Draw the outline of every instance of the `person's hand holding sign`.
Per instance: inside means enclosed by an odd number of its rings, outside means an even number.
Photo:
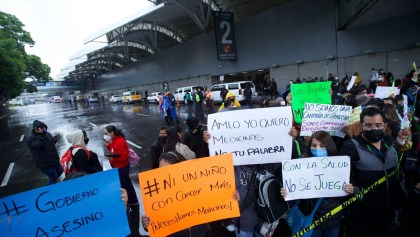
[[[208,142],[211,137],[211,135],[208,131],[204,131],[203,134],[203,138],[204,142],[208,143]]]

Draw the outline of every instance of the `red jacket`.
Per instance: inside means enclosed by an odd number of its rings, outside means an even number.
[[[106,146],[111,153],[116,154],[120,154],[120,156],[112,159],[110,161],[111,167],[116,168],[122,168],[128,165],[129,163],[128,156],[129,152],[129,148],[127,143],[125,139],[121,136],[116,136],[111,140],[113,141]]]

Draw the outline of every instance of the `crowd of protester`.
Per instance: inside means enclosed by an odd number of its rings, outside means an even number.
[[[342,197],[304,199],[290,202],[289,206],[297,205],[304,214],[315,212],[315,220],[331,210],[350,197],[358,194],[382,177],[396,170],[398,174],[391,177],[356,202],[318,226],[311,232],[311,236],[412,236],[416,231],[416,222],[420,217],[420,176],[419,153],[413,152],[419,148],[418,135],[419,102],[417,98],[418,86],[418,74],[413,70],[402,80],[394,80],[392,74],[372,68],[372,78],[362,79],[356,71],[354,75],[356,79],[352,88],[347,88],[352,76],[347,75],[339,82],[337,77],[331,74],[327,79],[332,82],[330,93],[334,104],[347,105],[354,107],[362,106],[360,121],[343,127],[344,138],[330,136],[326,131],[318,131],[307,137],[300,136],[300,125],[295,123],[288,134],[293,138],[291,159],[345,155],[350,157],[351,161],[350,183],[343,187],[348,196]],[[158,139],[151,147],[151,164],[153,169],[185,161],[209,156],[208,140],[212,138],[203,125],[203,101],[211,101],[211,95],[198,90],[189,96],[194,102],[195,115],[186,120],[187,127],[184,132],[176,115],[177,104],[173,100],[170,92],[164,95],[160,105],[167,127],[160,127]],[[281,182],[281,162],[272,164],[235,166],[236,191],[233,197],[239,201],[240,217],[232,219],[217,221],[196,226],[177,232],[172,236],[262,236],[256,228],[261,219],[255,209],[257,193],[251,179],[253,172],[261,167],[276,175]],[[129,175],[130,165],[128,161],[128,145],[121,130],[111,125],[104,128],[104,143],[112,168],[118,168],[124,199],[127,205],[131,236],[138,236],[140,217],[139,204]],[[33,125],[33,133],[27,143],[38,166],[49,178],[49,184],[55,183],[62,171],[54,144],[45,124],[36,120]],[[68,135],[67,139],[72,145],[82,147],[74,150],[74,167],[87,173],[98,172],[97,155],[93,153],[88,154],[84,151],[88,141],[87,132],[80,130]],[[226,92],[218,112],[227,112],[238,109],[253,109],[249,100],[242,107],[232,93]],[[290,106],[293,102],[292,91],[288,88],[280,95],[273,91],[270,98],[276,98],[276,106]],[[374,94],[377,86],[393,86],[400,89],[400,95],[391,95],[385,98],[375,98]],[[281,219],[272,236],[290,236],[291,232],[285,220]],[[411,127],[401,127],[404,117],[404,99],[401,95],[407,95]],[[141,220],[146,231],[151,219],[147,213],[143,213]],[[316,79],[297,80],[292,83],[305,83],[316,82]],[[277,88],[273,79],[262,88]],[[418,162],[413,166],[408,165],[408,158],[415,158]],[[271,105],[267,101],[258,103],[256,107],[265,107]],[[281,189],[281,197],[287,197],[286,189]],[[88,164],[89,156],[94,158],[92,166]],[[213,102],[208,109],[213,109]]]
[[[397,170],[399,175],[392,176],[383,184],[364,196],[363,199],[353,204],[315,228],[310,236],[411,236],[416,227],[410,224],[419,217],[420,184],[420,165],[408,166],[407,158],[416,158],[414,150],[418,149],[418,137],[411,136],[418,133],[418,102],[415,97],[418,89],[417,75],[413,70],[402,80],[394,80],[392,73],[387,73],[382,70],[376,71],[373,67],[372,78],[364,79],[356,72],[352,75],[355,79],[353,87],[347,88],[352,76],[347,75],[339,82],[337,77],[331,74],[328,79],[331,83],[331,95],[333,104],[352,106],[352,109],[360,105],[363,109],[358,122],[343,127],[344,138],[330,136],[326,131],[319,131],[308,137],[299,136],[300,124],[294,124],[290,134],[294,140],[291,159],[345,155],[351,157],[351,171],[350,184],[345,185],[343,189],[348,195],[344,197],[299,200],[299,208],[305,215],[315,210],[314,220],[323,216],[349,198],[360,193],[364,189],[387,174]],[[211,222],[211,234],[208,230],[196,236],[261,236],[256,228],[261,220],[255,209],[256,191],[244,177],[250,178],[256,169],[256,165],[235,166],[236,189],[240,195],[239,202],[241,217],[233,219]],[[187,119],[188,127],[181,136],[179,127],[168,129],[167,134],[176,133],[177,142],[187,145],[191,151],[197,153],[197,158],[209,156],[207,142],[211,135],[204,131],[198,118]],[[232,95],[227,94],[218,112],[226,112],[237,109],[247,109],[253,106],[240,106]],[[377,86],[388,86],[400,89],[400,95],[391,94],[385,98],[375,98],[374,94]],[[404,100],[402,95],[407,95],[412,128],[401,128]],[[290,87],[278,97],[276,106],[292,105],[293,99]],[[276,229],[273,236],[291,236],[291,231],[283,218]],[[261,165],[274,174],[281,180],[281,163]],[[311,83],[321,81],[317,78],[306,80],[296,80],[291,83]],[[266,107],[271,105],[266,101],[258,103],[256,107]],[[287,196],[286,190],[282,189],[281,193],[283,197]],[[182,156],[172,145],[172,151]],[[255,193],[250,200],[248,192]],[[296,201],[290,201],[289,206],[295,205]],[[162,153],[171,151],[163,148]],[[320,199],[319,207],[314,208]],[[414,141],[414,149],[410,146]],[[187,236],[178,234],[173,236]]]

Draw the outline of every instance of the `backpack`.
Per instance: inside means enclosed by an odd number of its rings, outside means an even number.
[[[140,160],[140,158],[136,152],[130,148],[129,151],[129,156],[128,154],[129,162],[130,164],[134,165],[138,165],[138,164]]]
[[[295,234],[312,224],[314,216],[314,215],[316,211],[320,205],[323,199],[319,198],[313,210],[309,215],[305,216],[300,210],[298,206],[299,202],[299,199],[296,203],[290,210],[286,218],[286,221],[290,228],[290,229],[294,235]],[[304,234],[303,237],[309,237],[312,235],[313,229]]]
[[[280,190],[282,186],[280,182],[276,176],[265,170],[261,170],[256,173],[255,182],[257,190],[257,203],[256,207],[259,217],[268,223],[272,223],[278,220],[285,215],[288,211],[289,207],[287,202],[281,197]]]
[[[73,156],[72,151],[74,148],[80,148],[86,151],[89,160],[90,158],[90,151],[87,149],[81,146],[77,145],[73,146],[71,146],[63,155],[60,161],[62,167],[65,173],[65,175],[67,175],[69,174],[77,171],[75,167],[73,166],[72,168],[72,160]]]

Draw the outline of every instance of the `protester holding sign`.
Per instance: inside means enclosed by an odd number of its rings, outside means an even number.
[[[317,131],[309,138],[308,143],[309,148],[306,152],[304,156],[307,157],[324,157],[333,156],[337,155],[337,148],[331,136],[327,132],[323,131]],[[325,222],[315,228],[313,232],[312,237],[324,236],[333,237],[338,237],[340,229],[340,226],[342,219],[341,215],[335,215]],[[320,203],[318,208],[315,212],[314,216],[314,220],[316,220],[323,216],[326,213],[330,211],[336,207],[341,204],[341,198],[337,197],[331,197],[329,198],[323,198]],[[313,199],[303,199],[299,201],[299,208],[304,215],[309,215],[314,209],[319,199],[315,198]],[[355,193],[354,192],[353,184],[349,183],[344,185],[343,189],[346,193],[351,194]],[[287,190],[284,188],[282,188],[281,193],[284,199],[287,194]]]
[[[194,236],[201,237],[199,236],[205,237],[209,236],[209,237],[213,236],[211,226],[207,223],[199,225],[193,226],[184,230],[174,233],[170,236],[177,237],[189,237]],[[165,167],[174,164],[182,162],[187,160],[179,153],[175,151],[170,151],[172,152],[162,153],[159,163],[159,167]],[[141,218],[142,224],[145,230],[147,231],[151,221],[150,217],[146,214],[144,214]]]
[[[409,130],[401,130],[398,135],[396,142],[392,137],[383,135],[386,127],[381,110],[376,108],[367,108],[362,111],[360,118],[360,122],[363,129],[362,134],[351,139],[345,142],[340,150],[340,154],[350,156],[352,162],[351,169],[351,181],[354,185],[356,194],[360,193],[362,189],[367,188],[375,182],[399,168],[399,159],[398,150],[403,150],[407,139],[411,134]],[[395,232],[398,228],[396,212],[401,206],[404,194],[399,183],[398,177],[395,175],[387,178],[386,183],[383,183],[365,195],[361,201],[354,204],[350,207],[347,224],[347,236],[387,236]]]
[[[118,172],[120,180],[121,187],[127,190],[128,196],[128,200],[129,214],[131,237],[140,236],[139,230],[140,220],[140,213],[139,204],[136,193],[129,174],[130,166],[128,158],[129,150],[127,142],[124,135],[121,130],[112,125],[108,125],[104,130],[104,136],[105,144],[106,148],[110,151],[110,156],[106,156],[110,159],[111,168],[118,168]]]
[[[178,237],[192,237],[190,236],[199,237],[213,237],[211,236],[218,237],[214,233],[209,223],[205,223],[190,227],[172,234],[169,236]],[[159,164],[159,168],[170,166],[176,164],[187,161],[181,154],[175,151],[170,151],[172,152],[167,152],[162,154],[160,158]],[[152,221],[149,215],[146,214],[141,217],[142,224],[146,231],[149,231],[149,227]],[[240,197],[238,192],[233,193],[233,198],[239,202]],[[153,204],[151,209],[155,210],[155,204]],[[152,228],[156,228],[156,224],[152,224]],[[161,202],[159,208],[164,208]],[[199,195],[200,192],[205,191],[201,190],[195,195]],[[159,223],[160,220],[155,220],[156,223]],[[172,200],[169,196],[167,200]],[[165,206],[169,205],[169,201]],[[187,199],[187,196],[184,198]],[[188,197],[191,198],[193,197]]]

